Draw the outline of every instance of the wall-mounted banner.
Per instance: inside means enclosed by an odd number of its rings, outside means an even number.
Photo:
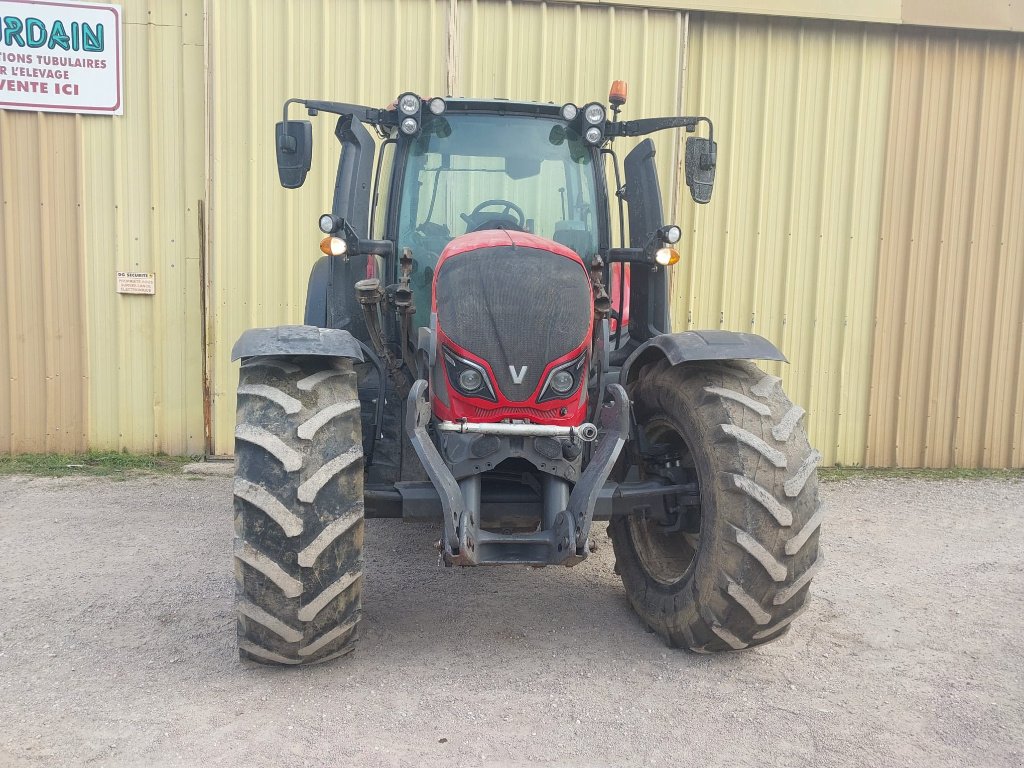
[[[89,114],[123,114],[121,6],[75,2],[0,0],[0,109],[9,109]]]

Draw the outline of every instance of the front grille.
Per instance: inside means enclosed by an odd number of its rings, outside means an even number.
[[[494,373],[497,385],[506,398],[518,402],[528,400],[538,388],[545,366],[579,348],[586,340],[592,312],[592,298],[589,276],[581,264],[569,258],[540,249],[509,245],[486,247],[454,255],[443,262],[438,270],[435,287],[439,326],[454,343],[487,361]],[[521,383],[514,382],[511,368],[520,373],[525,365]],[[558,413],[539,409],[538,414]]]
[[[496,419],[529,419],[539,423],[545,423],[561,417],[560,409],[541,409],[517,406],[516,407],[489,409],[474,407],[467,408],[466,418],[471,419],[491,420]]]

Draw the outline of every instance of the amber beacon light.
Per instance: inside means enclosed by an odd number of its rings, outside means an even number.
[[[609,93],[609,103],[616,107],[619,107],[625,104],[627,100],[627,83],[623,80],[615,80],[612,84]]]

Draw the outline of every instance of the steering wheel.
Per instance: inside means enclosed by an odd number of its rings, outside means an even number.
[[[522,209],[513,202],[502,199],[490,199],[482,202],[475,207],[470,214],[459,214],[467,224],[467,231],[477,231],[483,229],[500,228],[496,225],[510,225],[521,231],[525,231],[526,218]],[[500,212],[487,212],[487,208],[502,208]]]

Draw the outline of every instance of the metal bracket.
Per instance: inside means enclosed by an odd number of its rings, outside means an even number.
[[[576,522],[576,561],[584,559],[588,553],[588,539],[598,498],[613,467],[630,433],[630,401],[624,388],[618,384],[609,384],[606,390],[606,400],[598,410],[599,434],[597,445],[585,470],[570,494],[567,510]]]
[[[459,549],[458,524],[466,510],[461,488],[446,465],[426,430],[431,418],[431,408],[427,397],[428,383],[421,379],[414,382],[409,391],[406,414],[406,431],[421,463],[439,494],[443,511],[444,527],[443,554],[450,559]]]

